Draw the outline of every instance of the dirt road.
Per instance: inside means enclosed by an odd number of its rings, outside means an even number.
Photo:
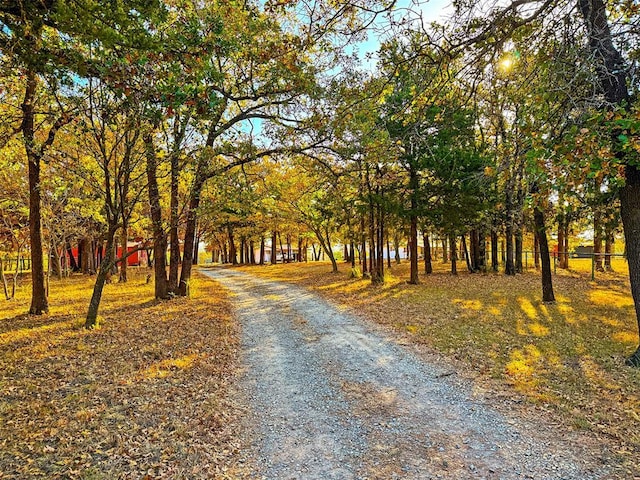
[[[491,407],[482,395],[475,394],[471,383],[457,377],[450,368],[429,364],[382,332],[307,291],[291,285],[267,281],[229,269],[213,269],[204,272],[220,282],[233,293],[236,312],[243,327],[243,362],[246,369],[238,387],[249,408],[248,437],[252,451],[246,456],[254,473],[251,478],[317,480],[324,479],[524,479],[581,479],[613,478],[603,452],[583,437],[548,425],[506,415]]]

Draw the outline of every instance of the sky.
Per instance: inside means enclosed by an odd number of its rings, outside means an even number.
[[[452,0],[398,0],[393,14],[396,18],[405,15],[411,15],[411,11],[416,12],[412,15],[417,15],[417,12],[421,12],[425,23],[437,22],[444,23],[453,12]],[[377,33],[373,31],[369,33],[367,40],[359,43],[354,48],[364,68],[371,70],[375,69],[376,60],[375,55],[379,48],[381,41],[384,40],[384,34]],[[385,23],[385,18],[376,21],[376,24],[381,27]],[[374,55],[371,59],[367,59],[368,54]]]

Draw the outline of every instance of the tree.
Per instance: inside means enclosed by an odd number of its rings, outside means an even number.
[[[87,52],[128,44],[140,46],[148,35],[144,23],[155,18],[159,9],[156,1],[131,1],[126,8],[121,8],[115,1],[96,5],[92,2],[61,2],[29,0],[22,2],[4,2],[0,8],[0,50],[9,63],[24,72],[24,93],[21,104],[21,118],[19,127],[14,130],[21,133],[28,163],[30,226],[30,241],[32,261],[32,299],[29,313],[40,314],[49,311],[44,275],[41,200],[41,162],[52,147],[58,131],[73,118],[70,109],[59,97],[51,105],[62,108],[45,109],[44,118],[35,118],[41,115],[36,108],[39,90],[45,79],[53,95],[61,92],[61,83],[73,83],[73,77],[98,76],[101,72],[94,59]],[[94,43],[94,48],[86,49],[87,41]]]
[[[635,43],[629,41],[629,32],[625,27],[637,20],[638,12],[633,5],[617,1],[611,11],[616,11],[619,22],[614,33],[608,14],[607,5],[603,0],[583,0],[560,2],[540,2],[532,1],[514,2],[470,23],[459,31],[463,34],[452,42],[454,51],[461,51],[474,44],[477,48],[476,60],[493,55],[519,30],[529,29],[528,41],[535,42],[534,38],[544,38],[554,30],[570,32],[570,40],[576,44],[584,41],[589,49],[580,56],[580,61],[591,76],[593,88],[588,98],[593,108],[600,111],[601,124],[610,126],[611,134],[607,142],[602,144],[603,161],[592,165],[583,165],[592,170],[602,169],[605,163],[617,165],[623,171],[624,185],[620,190],[620,208],[627,250],[632,294],[636,311],[636,317],[640,330],[640,237],[637,233],[640,229],[640,171],[637,166],[635,142],[634,137],[638,130],[632,114],[633,108],[630,75],[625,56],[634,53]],[[629,365],[640,367],[640,346],[627,361]],[[578,24],[583,28],[584,35],[575,34]],[[469,7],[461,2],[457,8]],[[608,159],[607,150],[613,153]]]

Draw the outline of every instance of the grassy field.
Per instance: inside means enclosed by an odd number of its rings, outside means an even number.
[[[41,317],[23,315],[29,307],[29,284],[23,285],[14,301],[0,301],[0,479],[44,478],[49,479],[235,478],[234,453],[237,449],[233,425],[238,412],[226,391],[236,368],[238,334],[226,295],[211,281],[198,277],[192,284],[192,298],[159,303],[153,300],[153,286],[145,282],[147,271],[131,270],[128,284],[107,284],[101,310],[101,328],[88,332],[82,326],[94,279],[79,275],[50,285],[51,313]]]
[[[350,278],[350,266],[342,263],[339,274],[331,274],[329,264],[316,263],[242,268],[262,276],[300,284],[313,289],[370,320],[390,327],[413,342],[424,344],[448,357],[462,374],[471,371],[478,386],[523,401],[525,407],[547,411],[571,428],[591,430],[594,434],[613,441],[619,460],[633,468],[640,450],[640,371],[624,366],[625,356],[633,352],[638,343],[638,332],[627,280],[623,273],[599,273],[595,282],[590,281],[590,260],[573,260],[570,271],[558,270],[554,283],[557,302],[553,304],[542,304],[539,274],[534,269],[512,278],[501,274],[470,274],[465,271],[456,276],[449,275],[447,265],[436,263],[434,275],[421,275],[421,286],[407,285],[408,265],[393,265],[384,286],[374,288],[368,280]],[[619,272],[625,270],[622,265],[613,264]]]

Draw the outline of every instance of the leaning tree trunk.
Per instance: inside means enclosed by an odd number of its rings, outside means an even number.
[[[195,181],[191,193],[188,209],[185,229],[182,265],[180,280],[177,293],[181,296],[188,296],[190,280],[193,263],[194,246],[196,238],[197,216],[197,212],[200,202],[202,189],[204,186],[205,178],[202,172],[197,171]]]
[[[474,270],[471,261],[468,247],[467,246],[466,239],[466,235],[464,234],[462,235],[461,236],[461,249],[463,253],[467,268],[470,273],[474,273]]]
[[[2,282],[5,296],[6,300],[10,300],[11,298],[8,291],[8,285],[6,276],[4,272],[4,267],[5,269],[4,263],[2,258],[0,256],[0,278]]]
[[[115,237],[116,230],[113,226],[107,233],[107,243],[105,256],[101,264],[97,275],[84,326],[88,329],[92,329],[98,326],[98,311],[104,286],[114,264],[115,256],[114,257]]]

